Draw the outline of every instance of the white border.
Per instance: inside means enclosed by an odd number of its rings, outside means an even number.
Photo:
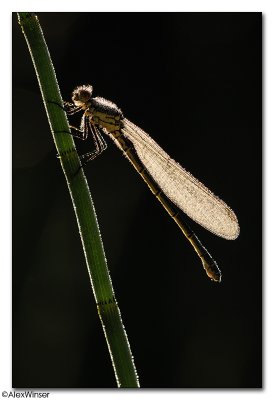
[[[145,0],[140,1],[101,0],[97,2],[84,0],[78,2],[67,0],[63,3],[51,0],[43,1],[19,1],[11,0],[1,2],[0,46],[1,50],[1,90],[0,101],[1,119],[0,142],[1,155],[0,178],[1,197],[0,210],[0,304],[1,319],[0,328],[0,390],[11,390],[11,12],[32,10],[39,11],[139,11],[216,11],[230,12],[241,11],[263,11],[264,37],[264,165],[264,265],[264,369],[264,390],[255,390],[189,391],[185,390],[155,391],[83,391],[51,391],[51,398],[55,397],[59,399],[100,397],[135,396],[150,397],[154,395],[161,398],[169,396],[196,399],[202,397],[204,399],[227,398],[235,400],[245,398],[251,399],[256,397],[274,398],[273,359],[273,347],[274,335],[272,302],[273,304],[274,264],[271,249],[274,244],[274,234],[272,235],[271,228],[274,224],[273,217],[274,202],[273,189],[273,148],[273,142],[274,128],[273,124],[274,104],[273,94],[274,74],[273,52],[274,48],[273,37],[274,25],[273,0],[239,0],[219,1],[207,0],[177,1],[171,0],[167,1]]]

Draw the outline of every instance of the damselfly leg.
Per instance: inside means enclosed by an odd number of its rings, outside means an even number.
[[[104,151],[108,147],[101,133],[102,129],[93,122],[91,116],[87,114],[87,111],[85,111],[81,119],[80,128],[70,125],[71,132],[68,132],[73,136],[82,140],[86,140],[91,132],[93,142],[95,146],[95,149],[80,156],[81,164],[80,168],[84,167],[86,164],[94,159]],[[64,109],[68,115],[73,115],[77,113],[82,110],[82,107],[76,106],[72,103],[64,102]]]

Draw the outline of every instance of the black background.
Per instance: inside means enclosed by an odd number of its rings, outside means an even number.
[[[232,207],[238,217],[241,229],[239,238],[232,242],[216,237],[194,223],[189,222],[201,240],[218,262],[223,274],[221,285],[211,282],[202,269],[199,258],[140,178],[112,142],[108,142],[108,150],[85,168],[95,205],[112,280],[143,388],[258,388],[262,386],[262,326],[261,191],[262,177],[261,88],[261,13],[40,13],[39,17],[54,65],[63,97],[69,101],[71,91],[79,84],[88,83],[94,85],[94,95],[104,97],[118,104],[126,117],[150,134],[166,151]],[[113,370],[91,290],[74,214],[49,129],[32,63],[15,14],[13,14],[13,387],[60,388],[101,388],[116,387]],[[86,142],[82,152],[90,150],[92,143]]]

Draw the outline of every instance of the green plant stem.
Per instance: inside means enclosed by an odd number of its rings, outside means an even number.
[[[65,132],[69,132],[69,127],[66,115],[62,108],[62,100],[54,69],[38,18],[34,13],[20,12],[18,18],[30,52],[41,91],[49,122],[54,141],[59,155],[62,168],[65,175],[76,216],[91,283],[94,295],[110,354],[118,387],[125,387],[130,388],[139,387],[138,377],[127,337],[122,321],[120,311],[115,296],[108,269],[95,211],[89,189],[82,168],[79,172],[80,162],[74,144],[73,137]]]

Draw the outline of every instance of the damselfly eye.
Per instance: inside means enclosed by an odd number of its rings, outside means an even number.
[[[92,94],[93,88],[91,85],[82,85],[84,86],[80,86],[75,89],[72,94],[72,98],[73,102],[77,105],[81,105],[82,102],[84,104],[90,100]]]

